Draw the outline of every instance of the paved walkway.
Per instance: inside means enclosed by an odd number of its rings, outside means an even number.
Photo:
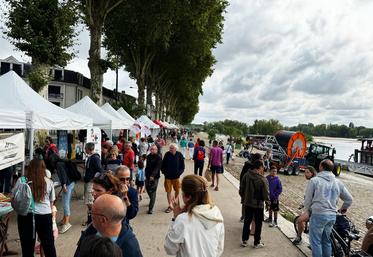
[[[293,246],[288,238],[283,235],[279,229],[273,228],[269,228],[267,224],[263,225],[262,241],[266,246],[261,249],[253,249],[251,246],[253,242],[253,237],[249,239],[250,246],[245,248],[240,247],[242,229],[242,225],[239,220],[241,210],[240,199],[237,190],[225,177],[221,177],[220,192],[210,191],[213,200],[223,213],[225,226],[225,250],[223,256],[228,257],[234,256],[238,257],[251,255],[260,257],[263,256],[276,256],[281,255],[289,257],[304,256],[297,248]],[[167,256],[163,247],[164,238],[171,220],[172,214],[163,213],[167,206],[167,202],[163,187],[163,177],[159,184],[156,204],[154,214],[149,216],[146,212],[147,210],[148,198],[145,193],[144,200],[140,202],[140,210],[136,218],[131,223],[139,241],[144,257],[162,257]],[[80,224],[84,219],[86,214],[86,210],[82,200],[73,200],[72,207],[72,221],[73,227],[66,233],[59,236],[56,243],[58,256],[63,257],[68,257],[73,256],[80,233],[82,228]],[[10,225],[10,240],[9,249],[20,251],[20,245],[18,240],[17,242],[18,234],[14,216]],[[186,160],[186,174],[192,173],[193,169],[192,161]],[[77,191],[78,195],[82,196],[82,184],[78,184]],[[59,201],[59,209],[62,215],[62,208]]]

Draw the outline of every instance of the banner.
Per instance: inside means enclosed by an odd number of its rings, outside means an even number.
[[[95,144],[95,148],[94,152],[99,154],[101,157],[101,129],[97,127],[88,127],[87,130],[87,139],[86,143],[91,142]]]
[[[23,133],[19,133],[2,139],[0,139],[0,170],[12,166],[16,164],[24,161],[25,157],[25,140],[24,135]]]
[[[68,134],[66,130],[58,130],[57,133],[57,146],[59,154],[62,159],[66,158],[66,157],[68,150]]]

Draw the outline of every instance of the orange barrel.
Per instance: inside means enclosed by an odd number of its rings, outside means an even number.
[[[297,157],[302,157],[305,155],[307,148],[306,143],[306,139],[305,135],[301,132],[298,132],[281,130],[275,134],[276,139],[281,147],[282,147],[289,157],[293,157],[297,152]]]

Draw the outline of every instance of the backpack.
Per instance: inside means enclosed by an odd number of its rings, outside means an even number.
[[[67,172],[66,173],[70,181],[76,182],[77,181],[81,180],[82,177],[80,172],[77,169],[77,168],[76,164],[69,160],[67,161],[65,161],[65,167]]]
[[[27,216],[30,206],[32,207],[34,213],[34,203],[31,189],[29,185],[28,184],[33,182],[27,182],[26,176],[22,176],[20,179],[19,183],[15,189],[14,190],[14,195],[12,200],[11,203],[12,208],[14,209],[16,213],[22,216]]]
[[[205,155],[202,149],[200,148],[199,147],[197,154],[197,160],[199,161],[203,161],[205,157]]]

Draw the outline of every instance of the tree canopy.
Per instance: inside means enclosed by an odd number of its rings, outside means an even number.
[[[19,50],[24,52],[32,58],[33,70],[30,74],[30,84],[36,91],[40,91],[48,82],[49,68],[54,65],[65,66],[70,59],[75,55],[69,49],[73,46],[75,33],[74,28],[77,21],[77,17],[73,0],[65,0],[61,1],[55,0],[8,0],[9,10],[7,14],[5,23],[7,28],[5,34],[12,44]]]
[[[198,111],[199,97],[202,92],[202,85],[206,78],[213,73],[212,67],[216,61],[211,51],[221,40],[224,19],[223,14],[228,3],[226,0],[205,0],[197,2],[184,0],[154,0],[151,4],[143,0],[128,0],[108,15],[105,25],[105,37],[104,44],[112,55],[120,55],[120,61],[132,78],[136,79],[138,87],[138,102],[140,106],[145,107],[145,90],[146,92],[146,108],[153,106],[158,118],[171,117],[180,123],[185,124],[190,123]]]

